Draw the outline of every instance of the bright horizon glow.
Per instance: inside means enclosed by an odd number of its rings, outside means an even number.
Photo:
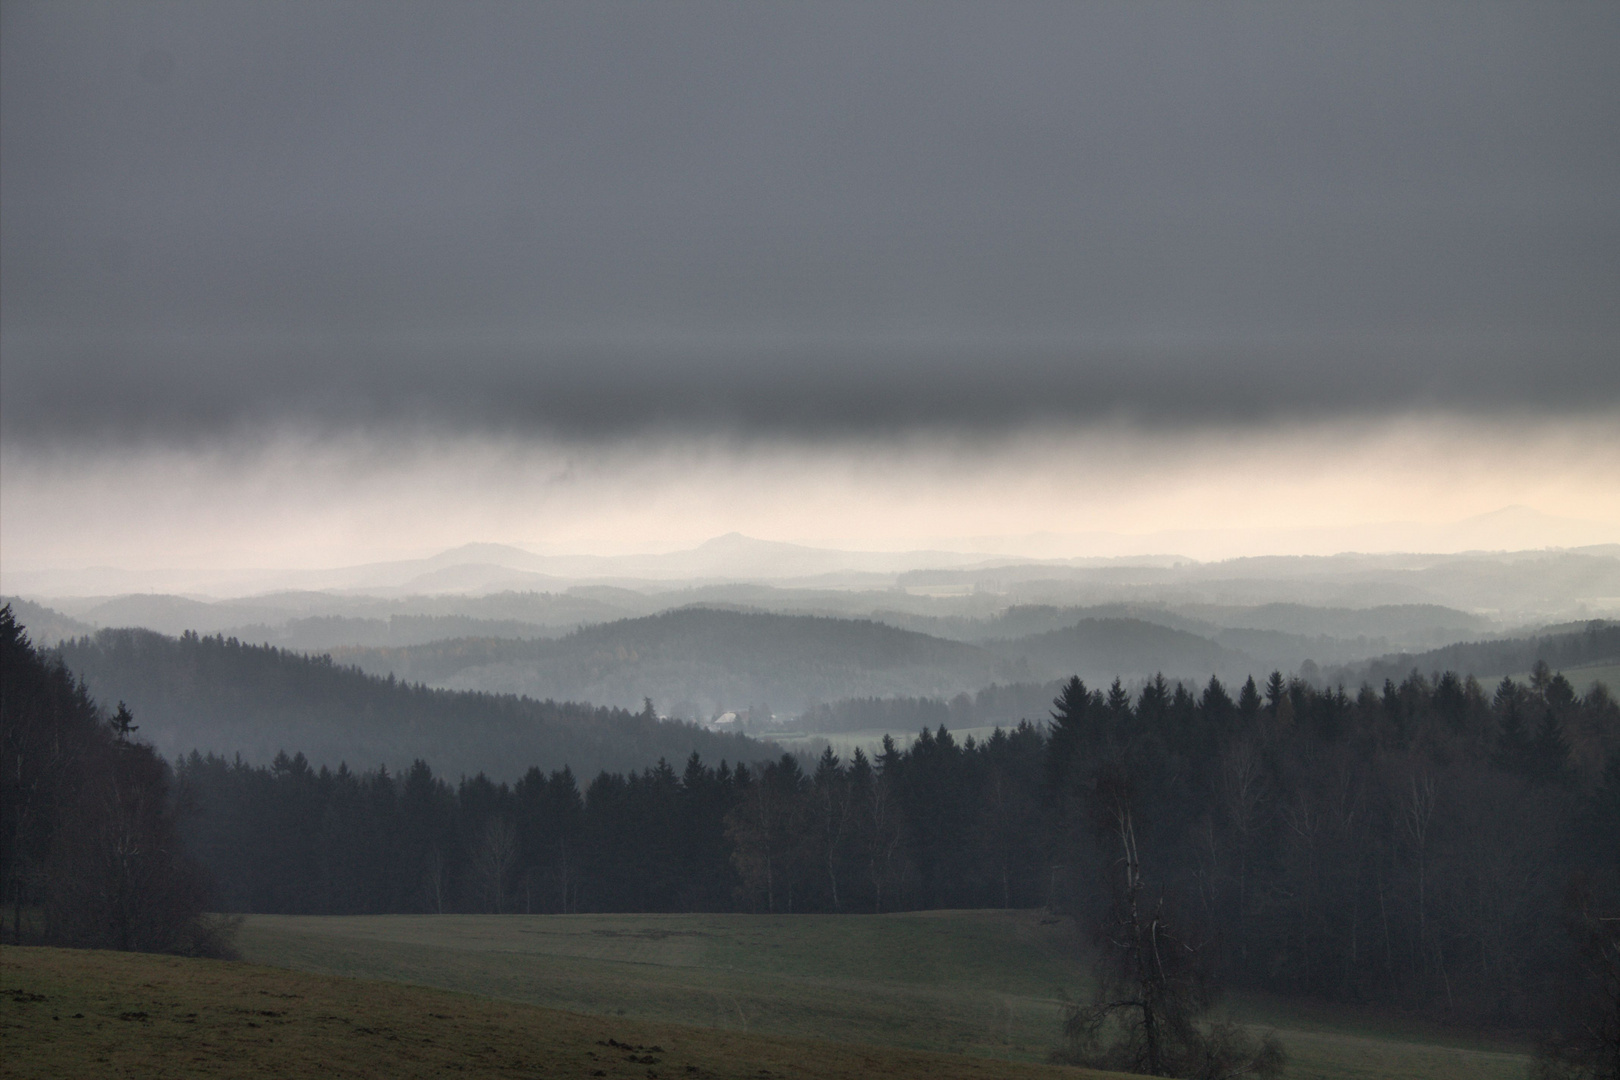
[[[1050,558],[1174,554],[1207,561],[1238,556],[1560,547],[1620,541],[1620,442],[1614,417],[1518,423],[1430,416],[1264,429],[1152,432],[1120,425],[1067,431],[1027,430],[996,437],[937,436],[814,442],[649,437],[596,445],[482,437],[278,437],[201,447],[69,453],[0,448],[0,569],[11,573],[72,568],[314,569],[424,556],[473,541],[508,543],[546,554],[634,554],[682,550],[724,533],[851,550],[939,549]]]

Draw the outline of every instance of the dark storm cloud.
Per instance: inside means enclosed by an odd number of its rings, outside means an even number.
[[[1620,7],[1598,6],[884,5],[215,5],[5,5],[0,26],[0,261],[5,437],[12,442],[103,434],[174,437],[281,423],[609,433],[652,426],[837,433],[923,426],[992,428],[1057,417],[1189,421],[1429,407],[1550,412],[1620,405]]]

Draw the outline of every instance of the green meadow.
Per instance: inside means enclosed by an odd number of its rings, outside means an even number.
[[[239,934],[240,951],[253,963],[328,975],[395,981],[584,1014],[745,1035],[818,1040],[1022,1063],[1042,1062],[1058,1043],[1063,999],[1085,994],[1085,947],[1070,923],[1039,912],[968,911],[859,916],[642,915],[508,916],[248,917]],[[1237,997],[1224,1003],[1229,1015],[1263,1030],[1275,1030],[1291,1055],[1290,1076],[1307,1080],[1523,1078],[1528,1060],[1524,1047],[1475,1033],[1453,1031],[1394,1015],[1308,1006],[1256,997]]]
[[[1612,691],[1620,685],[1620,664],[1602,664],[1585,667],[1566,669],[1561,671],[1578,694],[1587,695],[1594,684],[1600,683]],[[1518,683],[1529,683],[1530,672],[1519,672],[1512,676]],[[1494,688],[1487,685],[1487,691]]]
[[[398,983],[351,979],[234,962],[83,950],[0,947],[0,1076],[47,1080],[99,1080],[103,1078],[339,1078],[367,1080],[461,1076],[529,1080],[540,1077],[723,1080],[1108,1080],[1113,1074],[867,1045],[833,1043],[562,1011]]]

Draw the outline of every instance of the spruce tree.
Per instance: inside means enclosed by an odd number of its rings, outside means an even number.
[[[1229,695],[1217,677],[1212,675],[1200,698],[1199,707],[1207,722],[1222,724],[1229,720],[1235,707]]]
[[[1252,721],[1258,716],[1262,706],[1262,701],[1253,676],[1249,675],[1241,689],[1238,701],[1238,714],[1244,721]]]
[[[1529,755],[1532,765],[1531,776],[1542,783],[1557,783],[1566,777],[1571,746],[1563,732],[1561,723],[1553,710],[1548,709],[1539,723],[1529,748]]]
[[[1120,678],[1116,677],[1111,684],[1107,694],[1106,707],[1111,716],[1117,720],[1129,718],[1130,711],[1130,694],[1125,690]]]
[[[1531,736],[1527,730],[1517,704],[1513,702],[1501,719],[1495,748],[1491,759],[1499,768],[1528,775],[1534,772]]]
[[[1268,709],[1275,718],[1287,693],[1287,683],[1280,671],[1274,670],[1268,678],[1266,686],[1265,695]],[[1386,686],[1390,685],[1386,681]]]
[[[1085,684],[1078,676],[1072,676],[1052,703],[1052,726],[1048,758],[1049,766],[1049,780],[1057,786],[1064,785],[1082,757],[1088,744],[1095,740],[1088,721],[1092,701],[1090,693]]]

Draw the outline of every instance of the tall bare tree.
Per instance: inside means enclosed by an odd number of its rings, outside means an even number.
[[[505,914],[506,884],[517,861],[518,849],[515,832],[510,821],[505,816],[495,815],[487,820],[476,854],[476,866],[491,908],[497,914]]]

